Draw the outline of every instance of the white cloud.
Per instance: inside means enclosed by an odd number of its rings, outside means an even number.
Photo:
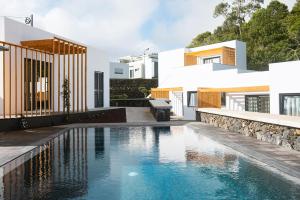
[[[27,16],[33,13],[34,17],[35,26],[68,38],[92,45],[108,52],[111,58],[132,54],[141,54],[146,47],[150,47],[153,50],[163,50],[178,47],[186,46],[197,34],[208,30],[211,31],[218,25],[222,23],[222,18],[212,18],[214,7],[222,0],[59,0],[0,0],[1,9],[0,16]],[[151,28],[148,31],[147,38],[144,38],[143,31],[144,25],[150,20],[154,21]],[[281,0],[291,7],[297,0]],[[164,13],[157,16],[157,10],[161,9],[164,4]],[[269,4],[269,0],[265,2]]]
[[[33,0],[25,1],[19,1],[13,0],[9,3],[5,0],[0,0],[0,5],[4,5],[0,11],[0,15],[17,16],[26,16],[34,12],[34,24],[38,27],[65,37],[85,43],[103,49],[109,53],[111,57],[134,53],[138,53],[145,47],[142,45],[155,46],[149,41],[143,41],[140,30],[145,21],[149,18],[158,5],[159,0],[108,0],[87,0],[83,1],[77,0],[50,1],[52,0],[44,1]]]

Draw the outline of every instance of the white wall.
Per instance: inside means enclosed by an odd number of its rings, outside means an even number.
[[[182,49],[178,49],[159,53],[158,58],[158,63],[159,85],[160,86],[168,83],[169,76],[173,69],[184,66],[184,56],[185,50],[183,47]]]
[[[110,65],[110,78],[113,79],[129,79],[129,65],[125,63],[123,63],[111,62]],[[115,73],[115,69],[121,69],[123,70],[123,74],[117,74]]]
[[[280,109],[279,94],[284,93],[300,93],[300,77],[299,79],[300,71],[300,61],[294,61],[290,62],[286,62],[270,64],[269,67],[271,80],[270,81],[270,109],[271,113],[278,114],[279,114]]]
[[[97,71],[104,72],[104,107],[109,107],[110,105],[109,99],[110,93],[110,88],[109,75],[110,73],[109,62],[107,54],[93,47],[89,46],[88,47],[88,77],[88,88],[87,92],[88,102],[88,109],[94,108],[94,72]]]

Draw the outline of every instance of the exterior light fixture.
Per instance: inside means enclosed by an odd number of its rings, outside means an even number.
[[[9,51],[9,49],[8,48],[4,46],[0,46],[0,51]]]

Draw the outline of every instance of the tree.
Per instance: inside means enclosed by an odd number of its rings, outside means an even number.
[[[244,32],[242,36],[247,43],[248,67],[252,69],[259,70],[264,70],[268,68],[268,64],[271,63],[285,61],[288,50],[289,44],[289,37],[285,20],[289,13],[288,8],[286,5],[275,0],[270,3],[267,8],[258,10],[253,16],[248,23],[243,26]]]
[[[200,46],[211,44],[212,37],[212,33],[210,32],[205,32],[203,33],[202,33],[196,36],[192,41],[188,47],[190,48]]]
[[[300,0],[297,0],[291,12],[287,18],[286,21],[287,26],[290,38],[290,44],[289,48],[288,59],[295,60],[299,60],[300,58]]]
[[[219,4],[215,7],[214,16],[215,17],[223,16],[225,19],[225,24],[234,27],[236,26],[238,30],[238,34],[239,38],[241,38],[242,32],[242,26],[246,21],[247,18],[251,18],[252,14],[257,10],[261,8],[261,4],[263,4],[265,0],[233,0],[231,4],[226,1],[223,2]]]
[[[200,34],[194,38],[188,47],[193,47],[210,44],[218,42],[222,42],[230,40],[234,40],[237,39],[242,40],[242,26],[246,21],[247,19],[251,17],[254,12],[260,8],[264,0],[234,0],[231,4],[225,1],[219,4],[215,7],[214,16],[215,17],[223,16],[225,19],[222,26],[217,27],[213,33],[207,32]]]

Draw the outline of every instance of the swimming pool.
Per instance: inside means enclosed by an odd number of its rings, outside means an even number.
[[[5,199],[122,199],[126,200],[141,199],[300,199],[300,186],[256,165],[237,152],[217,143],[185,126],[175,126],[171,127],[134,127],[112,128],[75,128],[67,131],[45,145],[26,155],[29,159],[8,173],[4,175],[0,184],[0,198]]]

